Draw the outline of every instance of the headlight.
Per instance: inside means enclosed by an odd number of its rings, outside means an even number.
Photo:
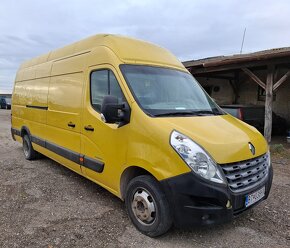
[[[218,166],[203,148],[202,148],[188,137],[176,131],[173,131],[170,138],[170,144],[192,170],[196,174],[204,178],[217,183],[226,183],[226,182]]]

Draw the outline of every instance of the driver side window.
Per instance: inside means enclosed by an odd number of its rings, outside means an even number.
[[[101,106],[104,96],[108,95],[112,95],[117,97],[119,103],[123,102],[125,99],[121,89],[115,76],[111,70],[105,69],[103,70],[98,70],[91,73],[90,81],[91,101],[92,106],[96,111],[100,113],[101,111]]]

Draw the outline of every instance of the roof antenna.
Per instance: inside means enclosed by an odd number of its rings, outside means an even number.
[[[242,53],[244,42],[246,32],[246,28],[245,27],[243,34],[242,42],[240,52],[241,55]]]

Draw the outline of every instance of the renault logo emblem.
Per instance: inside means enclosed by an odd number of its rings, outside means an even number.
[[[255,155],[255,148],[252,143],[249,142],[249,144],[248,142],[249,148],[252,154]]]

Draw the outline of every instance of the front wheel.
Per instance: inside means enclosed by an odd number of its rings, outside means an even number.
[[[126,208],[129,216],[131,220],[137,229],[144,234],[148,236],[153,237],[159,236],[165,233],[169,230],[172,225],[172,219],[171,208],[168,202],[164,193],[160,187],[158,181],[152,177],[147,175],[143,175],[134,178],[130,181],[127,187],[126,195],[125,200]]]

